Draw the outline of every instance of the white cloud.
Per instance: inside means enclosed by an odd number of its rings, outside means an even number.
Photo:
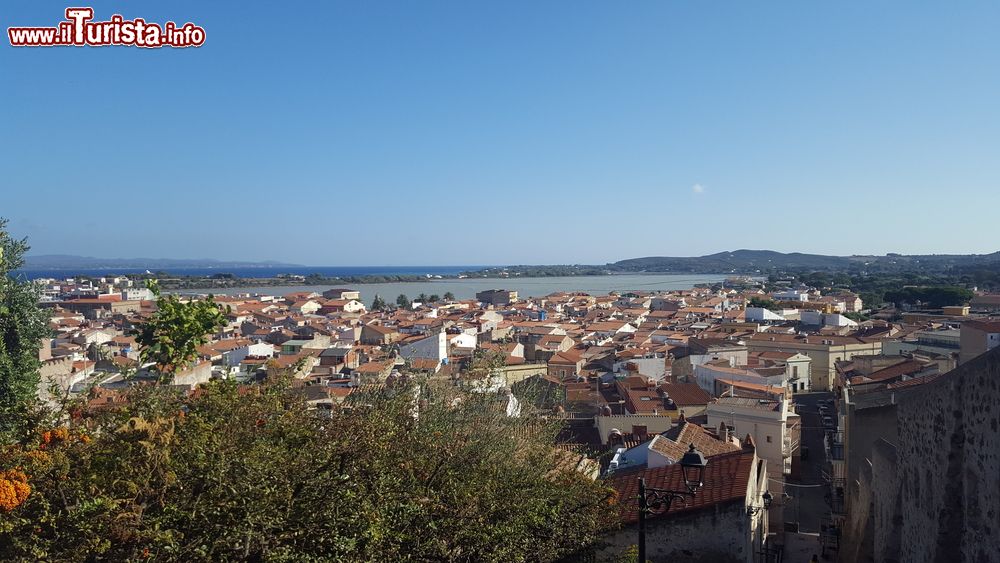
[[[705,192],[705,188],[702,184],[698,183],[696,183],[691,188],[693,193],[697,194],[701,194]]]

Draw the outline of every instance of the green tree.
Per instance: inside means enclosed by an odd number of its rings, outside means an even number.
[[[503,396],[483,393],[463,394],[450,385],[395,387],[389,392],[362,392],[349,410],[334,409],[318,417],[285,377],[246,389],[225,381],[207,383],[196,396],[187,398],[162,387],[137,387],[128,392],[129,406],[95,413],[86,426],[49,432],[29,443],[0,452],[0,472],[22,466],[32,492],[10,511],[0,510],[0,560],[315,561],[554,561],[588,545],[618,511],[607,488],[578,472],[564,453],[553,445],[559,427],[539,416],[508,417],[496,406]]]
[[[490,350],[477,348],[470,359],[467,368],[463,374],[466,378],[476,380],[485,380],[499,375],[500,371],[506,366],[506,354],[500,350]]]
[[[753,307],[762,308],[770,310],[779,310],[780,306],[776,302],[772,300],[758,297],[752,297],[749,301],[747,307]]]
[[[869,320],[868,316],[859,312],[845,312],[843,315],[847,318],[857,322],[863,322]]]
[[[431,294],[428,298],[428,302],[432,303],[436,303],[440,301],[441,299],[439,295],[435,294]]]
[[[449,291],[444,294],[443,299],[446,301],[454,301],[455,297],[453,293]]]
[[[415,301],[423,304],[429,302],[428,296],[424,293],[420,293],[415,299]]]
[[[410,306],[410,302],[408,298],[405,294],[400,294],[396,299],[396,304],[399,308],[404,309],[408,309]]]
[[[387,306],[384,300],[377,294],[376,294],[374,298],[372,303],[371,310],[376,312],[380,312],[385,310]]]
[[[38,306],[39,298],[38,286],[12,272],[23,265],[24,257],[29,248],[26,239],[13,239],[6,229],[7,221],[0,218],[0,440],[19,426],[24,419],[25,411],[36,401],[39,383],[39,350],[43,340],[51,334],[48,325],[49,315]]]
[[[972,291],[965,288],[949,286],[914,287],[910,286],[890,290],[885,292],[885,299],[898,305],[922,303],[931,308],[937,308],[954,305],[966,304],[974,295]]]
[[[184,302],[175,294],[162,295],[155,280],[149,280],[147,285],[157,297],[157,309],[150,319],[141,325],[136,340],[142,348],[140,353],[143,362],[154,362],[164,381],[172,381],[173,374],[187,367],[198,355],[198,347],[207,343],[211,334],[226,324],[225,312],[211,295],[206,299],[192,299]]]

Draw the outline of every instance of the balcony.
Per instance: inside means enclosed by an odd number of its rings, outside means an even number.
[[[830,507],[830,512],[834,518],[843,517],[846,513],[846,481],[842,478],[833,478],[831,481],[831,487],[830,491],[826,496],[827,503]]]
[[[828,450],[829,460],[844,461],[844,441],[843,432],[835,431],[829,431],[826,436],[826,442]]]
[[[826,559],[828,550],[835,551],[839,551],[841,535],[839,523],[832,520],[826,520],[821,523],[820,540],[823,558]]]
[[[844,496],[833,493],[829,499],[830,511],[833,516],[842,516],[846,514],[845,505],[845,500]]]

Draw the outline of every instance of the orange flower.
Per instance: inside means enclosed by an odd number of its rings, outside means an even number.
[[[27,477],[23,472],[15,470],[8,470],[0,473],[0,509],[6,511],[10,511],[16,508],[22,504],[30,494],[31,489],[27,482]]]
[[[39,449],[45,450],[48,445],[53,445],[57,442],[67,441],[70,435],[68,429],[64,427],[60,427],[55,429],[43,432],[41,436],[41,444]]]
[[[92,440],[90,436],[86,434],[81,434],[79,438],[82,443],[86,444],[90,442]]]
[[[37,450],[25,452],[25,455],[30,461],[41,464],[50,461],[50,457],[45,451]]]

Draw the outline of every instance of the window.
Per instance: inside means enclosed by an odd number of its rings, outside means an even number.
[[[767,443],[771,443],[772,442],[772,438],[769,434],[767,437],[766,435],[766,441]]]

